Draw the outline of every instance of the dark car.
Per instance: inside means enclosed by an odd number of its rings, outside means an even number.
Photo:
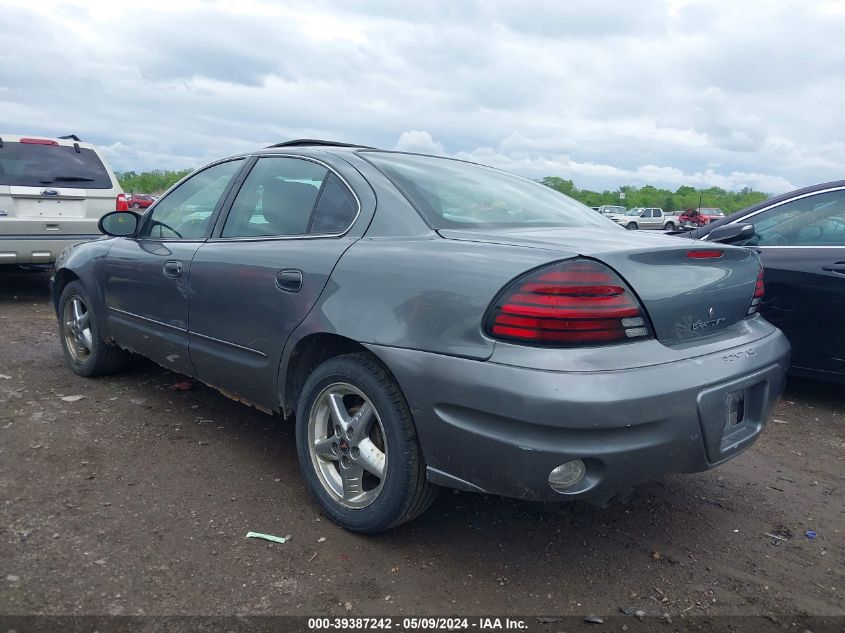
[[[145,194],[133,194],[127,197],[127,203],[131,209],[145,209],[151,206],[155,202],[157,198],[151,195]]]
[[[116,211],[100,222],[107,237],[64,252],[57,266],[53,290],[66,362],[78,375],[91,376],[119,371],[132,351],[215,387],[232,398],[295,421],[297,451],[304,478],[323,510],[343,527],[364,532],[380,531],[411,519],[427,508],[439,486],[549,501],[583,497],[601,505],[627,497],[635,484],[665,473],[704,471],[749,448],[765,425],[782,389],[789,356],[789,344],[779,331],[754,312],[763,290],[759,257],[750,249],[700,244],[659,234],[633,235],[583,205],[540,184],[495,169],[451,159],[300,140],[218,161],[185,178],[143,215]]]
[[[794,373],[841,382],[845,382],[845,180],[820,184],[784,194],[746,208],[689,233],[689,237],[707,240],[728,240],[733,244],[752,246],[759,252],[765,269],[766,298],[760,303],[760,310],[767,319],[784,331],[792,345],[792,369]]]

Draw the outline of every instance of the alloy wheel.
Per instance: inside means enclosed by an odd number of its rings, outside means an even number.
[[[325,387],[314,401],[308,421],[308,444],[312,462],[323,488],[339,503],[350,508],[363,508],[374,502],[382,490],[388,465],[385,432],[378,412],[364,393],[349,383],[338,382]]]
[[[90,313],[82,298],[77,295],[71,295],[65,303],[63,314],[63,332],[67,349],[75,363],[84,364],[90,356],[93,344],[93,338],[90,321]]]

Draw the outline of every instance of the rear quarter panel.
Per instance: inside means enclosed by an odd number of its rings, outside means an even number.
[[[443,239],[433,234],[424,238],[384,238],[359,240],[343,255],[315,307],[293,337],[298,339],[312,332],[328,332],[342,335],[362,343],[413,349],[467,358],[486,359],[493,353],[494,342],[482,333],[483,316],[494,297],[511,279],[534,267],[573,256],[559,251]]]

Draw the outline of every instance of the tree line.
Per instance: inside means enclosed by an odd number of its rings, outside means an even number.
[[[121,172],[116,172],[115,175],[122,189],[127,193],[142,194],[161,194],[192,171],[191,169],[186,169],[177,171],[167,170],[156,170],[139,173],[133,171]]]
[[[600,192],[577,188],[573,181],[555,176],[548,176],[539,180],[542,184],[576,199],[587,206],[620,205],[628,208],[637,207],[659,207],[667,211],[680,211],[688,208],[715,207],[722,209],[727,214],[764,200],[771,196],[767,193],[759,192],[746,187],[739,191],[730,191],[717,187],[699,189],[689,186],[682,186],[673,191],[648,185],[641,187],[623,186],[613,191],[607,190]],[[131,171],[115,173],[124,192],[135,193],[160,194],[192,171],[189,169],[175,171],[171,170],[155,170],[138,173]]]
[[[708,207],[720,208],[724,212],[728,214],[771,197],[769,194],[753,190],[747,187],[739,191],[730,191],[717,187],[699,189],[689,186],[682,186],[673,191],[648,185],[641,187],[623,186],[613,191],[598,192],[584,189],[579,189],[574,185],[573,181],[554,176],[548,176],[539,180],[542,184],[576,199],[587,206],[596,207],[603,205],[621,205],[627,208],[640,207],[659,207],[666,211],[682,211],[689,208]]]

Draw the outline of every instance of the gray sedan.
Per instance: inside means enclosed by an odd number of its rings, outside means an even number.
[[[703,471],[748,449],[764,427],[781,392],[790,350],[784,335],[755,312],[763,292],[761,261],[751,250],[660,235],[631,233],[569,198],[532,181],[491,168],[457,160],[316,141],[295,141],[217,161],[184,178],[141,216],[128,212],[109,213],[99,224],[106,237],[65,250],[57,262],[53,292],[67,365],[80,376],[95,376],[120,371],[133,352],[199,380],[244,403],[295,422],[297,451],[305,481],[326,514],[351,531],[378,532],[412,519],[427,509],[439,487],[549,501],[583,498],[602,505],[627,497],[635,484],[668,473]]]

